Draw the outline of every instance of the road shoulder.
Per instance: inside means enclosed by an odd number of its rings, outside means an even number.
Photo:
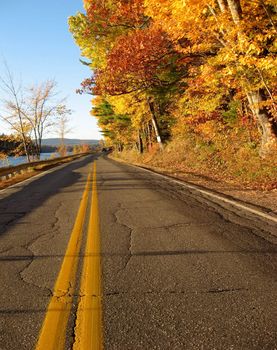
[[[277,218],[277,212],[276,208],[277,204],[277,190],[267,191],[245,191],[236,189],[236,190],[220,183],[215,185],[213,182],[204,181],[188,181],[186,176],[179,176],[163,169],[136,163],[132,164],[124,160],[109,155],[110,160],[139,168],[162,178],[177,185],[183,186],[185,190],[191,191],[200,196],[206,201],[213,204],[215,210],[222,213],[222,208],[227,217],[231,221],[236,222],[238,216],[245,218],[245,226],[249,227],[255,230],[258,229],[259,235],[273,243],[277,243],[277,232],[276,228]]]

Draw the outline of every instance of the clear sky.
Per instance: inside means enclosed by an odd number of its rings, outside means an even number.
[[[21,77],[24,85],[29,85],[51,79],[56,79],[61,97],[67,96],[67,106],[74,111],[71,117],[72,121],[71,125],[74,130],[65,137],[88,139],[100,139],[101,136],[97,127],[95,118],[91,117],[89,113],[91,106],[90,100],[92,96],[78,95],[74,92],[79,87],[82,80],[90,75],[89,68],[84,66],[79,62],[80,52],[74,42],[68,29],[67,20],[70,15],[74,15],[78,11],[83,11],[83,5],[82,0],[49,0],[45,1],[31,0],[0,0],[0,75],[4,73],[3,60],[6,60],[15,77]],[[8,131],[6,126],[0,122],[0,133]],[[58,137],[53,131],[45,135],[49,137]]]

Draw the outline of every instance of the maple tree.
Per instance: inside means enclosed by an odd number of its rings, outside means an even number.
[[[187,98],[193,105],[193,94],[199,95],[201,83],[201,104],[205,107],[205,97],[216,97],[218,108],[222,107],[219,100],[220,94],[223,100],[235,92],[243,103],[246,99],[248,105],[257,121],[262,132],[261,143],[261,154],[265,154],[272,147],[276,146],[276,97],[274,93],[276,89],[276,6],[273,1],[255,1],[225,0],[211,1],[201,0],[195,1],[191,0],[183,1],[178,0],[172,1],[164,1],[162,6],[158,6],[158,2],[151,0],[145,0],[146,13],[154,19],[168,34],[175,41],[177,50],[192,55],[201,54],[202,62],[198,70],[192,67]],[[208,102],[207,109],[211,108]]]
[[[276,77],[277,73],[276,58],[276,29],[277,9],[275,0],[119,0],[84,0],[86,14],[79,13],[69,19],[70,29],[83,55],[88,60],[84,62],[93,70],[92,76],[84,81],[80,91],[99,96],[93,102],[95,106],[92,111],[97,117],[100,125],[112,144],[118,142],[121,146],[135,144],[141,153],[154,142],[165,142],[177,133],[181,134],[184,127],[212,143],[218,132],[232,130],[236,132],[236,128],[249,129],[256,123],[260,134],[260,155],[264,157],[277,147],[277,117],[276,96],[277,90]],[[214,129],[211,125],[217,125]]]
[[[151,27],[143,30],[135,30],[127,35],[123,35],[115,41],[115,45],[107,57],[107,63],[106,68],[97,74],[96,83],[97,89],[101,93],[107,93],[111,95],[122,94],[131,92],[144,90],[153,87],[168,83],[161,77],[168,68],[172,54],[171,43],[167,38],[165,34],[160,30]]]

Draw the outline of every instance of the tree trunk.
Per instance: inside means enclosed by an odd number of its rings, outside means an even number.
[[[161,149],[163,149],[163,146],[159,130],[156,119],[156,118],[153,114],[152,118],[152,122],[155,132],[157,141]]]
[[[39,159],[39,151],[38,138],[36,128],[34,128],[34,134],[35,138],[34,143],[35,141],[35,153],[36,159]]]
[[[247,93],[247,96],[249,103],[252,112],[256,118],[261,129],[262,134],[261,139],[261,143],[260,156],[263,157],[273,149],[273,147],[277,147],[277,128],[270,120],[270,116],[268,112],[264,106],[261,106],[261,104],[265,99],[264,94],[262,90],[256,91],[251,91]]]
[[[20,124],[21,133],[24,149],[24,151],[26,155],[28,163],[30,163],[30,158],[29,151],[27,147],[27,142],[26,137],[24,132],[24,128],[21,116],[19,116]]]
[[[30,158],[29,151],[28,151],[26,139],[24,134],[22,134],[22,138],[24,149],[24,151],[26,155],[28,163],[30,163]]]
[[[117,146],[118,152],[122,152],[123,150],[123,146],[121,142],[117,144]]]
[[[236,25],[239,25],[242,15],[242,10],[240,2],[240,0],[227,0],[228,4],[233,20]]]
[[[256,118],[261,130],[262,135],[261,140],[260,156],[264,157],[273,149],[277,146],[277,132],[276,127],[270,115],[264,106],[261,106],[261,103],[267,100],[265,93],[262,89],[256,90],[251,90],[246,93],[250,108],[253,114]],[[238,26],[242,17],[242,10],[240,0],[227,0],[228,4],[234,23]],[[239,34],[238,37],[239,40]]]
[[[42,139],[43,131],[42,127],[40,127],[42,128],[37,130],[38,134],[38,159],[40,159],[41,151],[42,143]]]
[[[156,136],[157,141],[159,145],[160,149],[163,149],[163,145],[159,129],[157,122],[156,116],[155,112],[154,103],[149,100],[148,101],[150,110],[152,118],[152,122],[153,126]]]
[[[217,0],[219,7],[222,13],[223,13],[225,12],[227,8],[227,4],[226,0]]]
[[[42,141],[41,137],[39,140],[38,149],[38,159],[40,159],[41,155],[41,149],[42,145],[41,147]]]
[[[139,130],[138,135],[138,149],[140,154],[142,154],[144,152],[143,143],[141,135],[141,133]]]
[[[147,129],[148,141],[148,149],[151,148],[152,148],[152,134],[151,125],[148,121],[147,125]]]

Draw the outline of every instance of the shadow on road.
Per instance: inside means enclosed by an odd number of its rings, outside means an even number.
[[[80,190],[84,189],[85,180],[80,182],[81,175],[74,171],[81,168],[98,158],[96,155],[92,155],[68,164],[64,167],[55,171],[48,173],[26,185],[27,184],[19,184],[15,186],[17,190],[9,195],[0,200],[0,238],[11,226],[16,225],[18,220],[22,218],[36,208],[42,206],[44,202],[52,196],[62,191],[60,189],[68,188],[79,181],[80,183]],[[6,188],[5,193],[10,190]]]

